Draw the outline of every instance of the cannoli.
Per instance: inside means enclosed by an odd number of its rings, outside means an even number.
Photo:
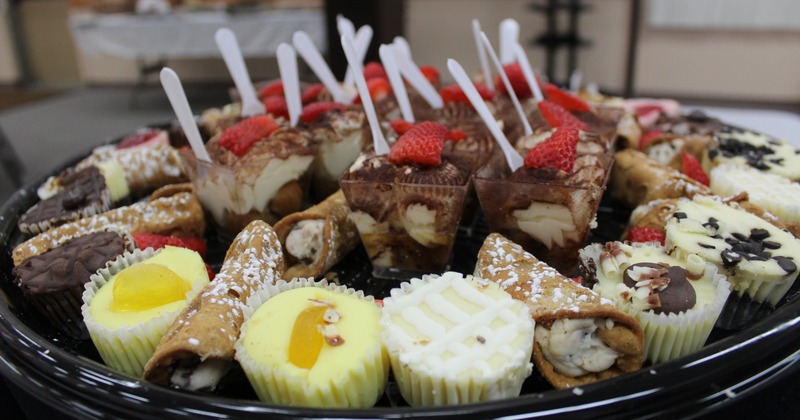
[[[235,355],[234,344],[239,336],[240,328],[244,320],[244,309],[250,296],[263,284],[272,284],[279,280],[283,271],[283,257],[277,236],[270,226],[262,221],[252,221],[237,235],[227,252],[221,271],[196,297],[169,328],[155,350],[154,354],[145,366],[144,379],[150,382],[188,390],[213,390],[229,369]]]
[[[121,167],[132,195],[138,197],[165,185],[187,181],[179,155],[178,150],[169,145],[157,144],[153,146],[125,148],[119,149],[112,145],[98,147],[86,158],[77,164],[76,168],[80,169],[90,166],[96,166],[106,161],[115,160]]]
[[[645,154],[631,149],[626,149],[615,154],[615,165],[612,171],[610,182],[613,195],[625,205],[631,208],[656,199],[687,197],[692,197],[697,194],[704,195],[710,195],[711,191],[708,187],[673,169],[649,159]]]
[[[283,247],[285,265],[284,278],[288,280],[297,277],[309,277],[318,278],[356,247],[360,241],[357,229],[350,215],[350,211],[342,191],[338,191],[320,203],[306,210],[286,216],[273,227]]]
[[[29,257],[40,254],[68,242],[74,238],[90,233],[111,230],[126,232],[133,234],[143,232],[180,236],[201,236],[205,229],[205,220],[203,210],[195,194],[183,190],[179,187],[169,186],[167,190],[175,193],[170,195],[158,191],[149,201],[137,203],[85,218],[50,229],[18,245],[13,251],[13,261],[16,266]]]
[[[497,283],[515,298],[524,302],[530,307],[536,327],[533,355],[534,364],[543,376],[557,389],[574,387],[614,377],[641,369],[644,356],[644,336],[640,325],[635,319],[619,310],[608,300],[562,275],[501,235],[494,232],[488,236],[479,253],[474,275]]]

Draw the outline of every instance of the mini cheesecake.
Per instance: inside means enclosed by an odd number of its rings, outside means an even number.
[[[717,132],[715,136],[716,146],[709,147],[704,158],[704,168],[708,173],[712,167],[725,163],[730,163],[741,166],[748,166],[764,172],[776,174],[786,177],[794,181],[800,180],[800,153],[788,142],[749,130],[728,128]]]

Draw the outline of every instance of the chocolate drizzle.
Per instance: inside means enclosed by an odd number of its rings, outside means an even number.
[[[638,291],[645,288],[650,290],[645,299],[650,309],[657,313],[679,313],[693,308],[696,303],[696,294],[693,286],[688,282],[686,270],[681,267],[664,264],[643,262],[631,265],[624,272],[623,281],[626,286],[637,289],[636,295],[639,295]],[[637,276],[636,280],[631,276]]]

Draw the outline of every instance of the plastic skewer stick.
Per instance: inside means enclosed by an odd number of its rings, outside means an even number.
[[[409,122],[415,122],[414,116],[406,89],[403,80],[396,62],[396,47],[393,45],[380,45],[379,52],[385,71],[386,71],[396,99],[400,108],[403,119]]]
[[[315,74],[332,95],[335,102],[350,105],[355,95],[343,89],[339,84],[326,62],[313,43],[308,34],[302,31],[296,31],[293,36],[293,44],[296,50],[299,54],[306,62]]]
[[[181,126],[197,159],[211,163],[211,159],[206,150],[189,104],[180,80],[177,74],[170,67],[164,67],[160,73],[160,80]]]
[[[580,89],[582,82],[582,73],[580,69],[575,69],[570,76],[569,83],[569,90],[574,93],[578,93]]]
[[[509,18],[503,20],[500,25],[499,32],[499,46],[500,60],[503,65],[506,65],[514,62],[515,53],[514,52],[514,45],[518,44],[519,33],[520,29],[518,22],[513,19]]]
[[[408,42],[404,37],[400,36],[396,36],[393,40],[393,44],[396,46],[399,52],[409,59],[412,59],[411,51],[410,50],[410,46]]]
[[[215,40],[242,100],[241,116],[248,117],[265,113],[264,104],[259,100],[254,88],[235,34],[229,28],[219,28],[215,34]]]
[[[528,136],[534,133],[530,124],[515,92],[504,70],[494,49],[485,33],[481,31],[480,36],[485,47],[493,63],[497,69],[508,94],[512,101],[524,128],[524,135]]]
[[[349,65],[353,68],[355,75],[355,79],[363,107],[367,116],[371,131],[375,151],[377,155],[384,155],[388,154],[390,150],[387,142],[383,135],[363,72],[362,66],[358,61],[357,53],[351,39],[343,35],[340,40]]]
[[[359,55],[359,62],[363,63],[373,36],[373,29],[368,25],[364,25],[354,34],[354,45]],[[355,85],[354,76],[351,68],[348,66],[343,84],[346,88],[353,88]]]
[[[526,80],[534,96],[534,98],[537,103],[543,101],[544,98],[539,85],[532,69],[530,63],[524,50],[519,44],[514,45],[515,56],[517,61],[520,65]]]
[[[340,36],[348,35],[354,37],[355,37],[355,27],[351,20],[345,17],[341,14],[336,15],[337,28]]]
[[[485,50],[480,38],[481,29],[479,21],[477,19],[473,19],[472,24],[472,29],[480,64],[484,79],[484,83],[490,90],[494,92],[494,86],[492,82],[492,78],[490,66],[489,66]]]
[[[277,52],[277,56],[280,74],[284,90],[284,95],[286,100],[289,113],[290,127],[296,127],[302,112],[302,105],[297,64],[296,53],[293,47],[286,43],[281,43],[278,47]]]
[[[523,165],[523,160],[519,153],[511,146],[488,107],[478,92],[470,78],[469,78],[461,65],[455,59],[448,59],[447,64],[449,71],[479,114],[501,148],[505,156],[507,162],[512,172],[515,171]]]
[[[401,73],[424,99],[435,109],[439,109],[443,108],[444,104],[442,99],[438,92],[422,73],[409,55],[406,54],[402,41],[400,44],[393,44],[400,47],[395,49],[395,58]]]

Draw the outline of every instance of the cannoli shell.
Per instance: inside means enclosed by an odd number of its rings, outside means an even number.
[[[227,252],[220,272],[193,300],[170,327],[156,348],[152,357],[145,366],[144,379],[157,384],[168,384],[174,366],[180,363],[197,363],[207,360],[233,361],[235,353],[234,344],[239,336],[240,328],[244,320],[245,310],[248,298],[264,284],[273,284],[280,279],[283,271],[283,258],[279,241],[273,230],[266,222],[256,220],[250,223],[237,235]]]
[[[615,165],[612,171],[610,183],[614,196],[628,207],[633,208],[643,203],[658,199],[688,197],[690,198],[697,194],[706,195],[711,195],[712,191],[708,187],[681,173],[676,170],[652,160],[642,153],[632,149],[625,149],[615,154]]]
[[[298,260],[287,252],[284,245],[284,260],[286,264],[284,279],[289,280],[300,277],[307,277],[318,278],[334,265],[340,261],[361,242],[354,222],[350,216],[350,210],[341,189],[318,204],[306,210],[288,215],[281,220],[273,227],[281,243],[284,244],[289,234],[297,223],[304,220],[324,220],[322,248],[317,259],[309,264]]]
[[[203,209],[196,195],[188,187],[170,186],[164,191],[158,191],[154,193],[155,198],[145,202],[140,202],[82,219],[50,229],[18,245],[13,251],[12,258],[16,266],[29,257],[41,254],[72,240],[73,238],[95,232],[110,230],[122,231],[134,234],[143,232],[179,236],[202,236],[205,230],[205,221]]]
[[[131,192],[135,196],[141,196],[150,191],[169,184],[186,182],[187,180],[177,149],[169,145],[157,145],[152,147],[142,147],[118,149],[113,146],[105,146],[95,149],[91,155],[78,163],[77,167],[81,168],[93,165],[109,160],[116,160],[122,169]]]
[[[560,389],[578,386],[617,376],[640,369],[644,358],[644,336],[640,325],[635,319],[616,308],[610,301],[603,299],[595,292],[578,284],[537,259],[519,246],[496,232],[488,236],[479,252],[475,275],[497,283],[515,298],[524,302],[530,307],[534,322],[549,329],[557,319],[607,318],[614,321],[614,328],[597,330],[599,337],[610,347],[620,354],[615,364],[605,371],[587,374],[577,377],[570,377],[557,372],[551,363],[546,359],[538,342],[534,342],[533,361],[538,370],[555,388]]]

